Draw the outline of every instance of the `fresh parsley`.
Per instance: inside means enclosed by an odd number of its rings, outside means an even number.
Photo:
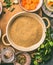
[[[52,57],[51,58],[52,54],[51,54],[52,53],[53,42],[51,38],[51,31],[50,31],[50,28],[49,29],[48,28],[46,33],[46,38],[43,44],[37,49],[37,51],[34,52],[34,53],[32,53],[33,56],[31,56],[33,61],[32,61],[32,65],[40,65],[41,63],[44,63],[50,60]],[[34,55],[33,54],[34,54]]]

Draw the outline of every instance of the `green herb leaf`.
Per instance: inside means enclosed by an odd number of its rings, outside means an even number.
[[[11,5],[11,4],[10,0],[4,0],[5,4],[6,2],[6,6],[8,9]]]
[[[39,65],[39,64],[35,59],[34,64],[35,65]]]
[[[49,43],[51,47],[53,46],[53,42],[51,40]]]

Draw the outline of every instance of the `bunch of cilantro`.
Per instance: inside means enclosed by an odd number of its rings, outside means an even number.
[[[47,29],[46,36],[46,38],[44,42],[37,50],[36,52],[35,50],[34,56],[32,58],[32,63],[30,64],[35,65],[41,65],[43,62],[43,64],[49,61],[50,59],[51,61],[52,55],[52,51],[53,47],[52,49],[53,45],[53,40],[51,38],[51,29],[49,29],[51,28]]]

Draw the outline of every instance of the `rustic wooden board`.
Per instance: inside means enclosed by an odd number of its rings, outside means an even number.
[[[10,18],[15,14],[23,11],[20,7],[19,4],[16,4],[11,6],[15,8],[14,11],[10,12],[10,11],[7,10],[9,9],[3,8],[3,11],[7,12],[4,14],[3,12],[0,16],[0,28],[2,31],[2,35],[6,33],[6,26]],[[1,40],[0,41],[0,49],[4,46]],[[2,0],[0,0],[2,3],[3,4]]]
[[[11,6],[15,8],[16,9],[12,12],[9,11],[5,8],[2,9],[7,13],[3,14],[2,15],[1,17],[0,15],[0,28],[2,29],[3,33],[4,34],[6,30],[6,26],[9,20],[13,15],[22,11],[22,10],[19,5],[18,3],[17,5],[13,5]],[[1,1],[3,0],[0,0]]]

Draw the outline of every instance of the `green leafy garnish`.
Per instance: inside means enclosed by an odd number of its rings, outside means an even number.
[[[34,64],[35,65],[39,65],[39,64],[35,59]]]
[[[11,5],[12,4],[10,0],[4,0],[4,1],[6,4],[6,8],[9,8]]]
[[[44,63],[48,61],[52,58],[51,55],[52,57],[51,51],[52,53],[53,42],[51,38],[51,33],[50,29],[51,28],[47,29],[46,36],[46,38],[44,42],[37,50],[37,51],[34,52],[34,56],[32,56],[33,62],[32,61],[33,65],[39,65],[40,63]],[[33,53],[32,52],[32,54],[33,54]]]

